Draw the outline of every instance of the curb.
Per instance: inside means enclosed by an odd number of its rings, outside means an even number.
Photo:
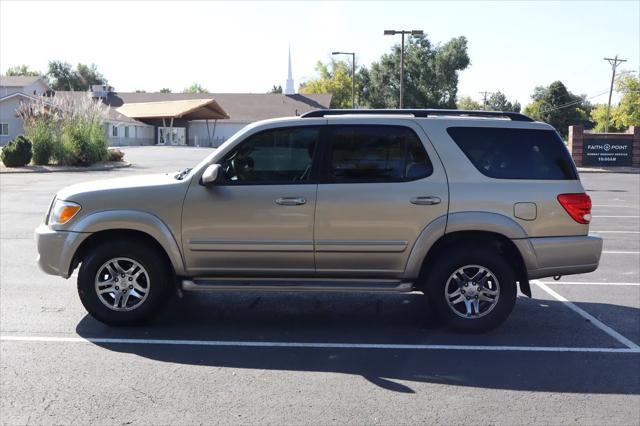
[[[77,166],[29,166],[35,168],[0,168],[0,174],[12,174],[35,173],[49,173],[72,172],[82,172],[105,171],[131,167],[131,163],[126,161],[114,162],[115,164],[104,164],[85,167]]]

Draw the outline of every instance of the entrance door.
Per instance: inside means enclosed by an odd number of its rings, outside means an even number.
[[[317,185],[314,180],[315,170],[314,159],[322,126],[301,126],[266,130],[248,137],[227,154],[220,163],[223,174],[221,181],[207,187],[195,182],[191,184],[184,204],[182,242],[189,273],[195,276],[313,276],[314,270],[313,232]]]
[[[158,143],[161,145],[186,145],[186,128],[182,127],[158,127]]]
[[[330,119],[327,132],[325,152],[318,192],[315,227],[316,271],[318,276],[397,278],[404,272],[411,250],[418,236],[429,223],[447,212],[448,192],[445,173],[433,148],[420,127],[409,121],[368,120],[364,126],[362,120]]]

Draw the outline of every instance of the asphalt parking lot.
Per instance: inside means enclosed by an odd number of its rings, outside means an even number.
[[[195,424],[200,423],[343,424],[470,423],[493,424],[640,424],[640,174],[582,174],[583,183],[594,203],[591,232],[606,239],[600,268],[593,273],[534,283],[532,299],[520,296],[512,316],[501,328],[484,335],[457,335],[429,321],[422,295],[288,294],[198,294],[175,300],[156,321],[144,326],[125,329],[108,328],[87,316],[76,294],[75,281],[46,275],[37,268],[33,230],[41,221],[55,191],[74,182],[173,170],[194,165],[210,151],[192,148],[153,147],[125,149],[133,167],[109,172],[36,174],[5,174],[0,176],[0,319],[1,389],[0,421],[4,424],[87,424]]]

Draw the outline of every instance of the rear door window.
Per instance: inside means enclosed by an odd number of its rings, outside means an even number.
[[[344,183],[387,182],[416,180],[432,175],[433,168],[422,143],[416,134],[409,128],[400,126],[362,125],[344,126],[329,126],[328,135],[328,163],[327,178],[329,182]]]
[[[555,131],[549,130],[478,127],[451,127],[446,130],[453,140],[478,170],[486,176],[499,179],[567,180],[574,180],[578,179],[574,164],[566,147]]]

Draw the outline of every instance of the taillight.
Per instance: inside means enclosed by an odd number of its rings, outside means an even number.
[[[560,204],[575,221],[582,224],[588,224],[591,220],[591,211],[592,205],[590,197],[585,193],[573,193],[569,194],[560,194],[557,198]]]

